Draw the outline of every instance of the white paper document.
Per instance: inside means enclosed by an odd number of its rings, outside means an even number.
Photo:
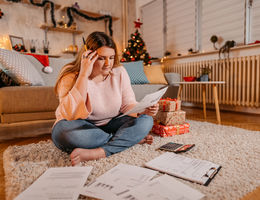
[[[146,108],[151,106],[157,103],[165,93],[167,91],[168,87],[169,86],[167,86],[153,93],[147,95],[131,109],[125,113],[119,116],[120,117],[134,113],[138,113],[143,112]]]
[[[124,194],[120,197],[120,200],[170,200],[174,199],[179,200],[198,200],[202,199],[205,195],[199,191],[196,190],[188,186],[177,180],[173,177],[167,175],[163,175],[161,176],[141,185],[141,186],[137,187],[130,191]]]
[[[146,163],[145,164],[146,167],[160,171],[178,177],[205,185],[209,184],[210,181],[218,171],[221,167],[221,166],[213,163],[209,161],[191,158],[176,154],[172,152],[167,152]]]
[[[16,197],[15,200],[54,200],[52,199],[59,200],[77,200],[78,198],[80,189],[83,187],[92,169],[91,165],[90,167],[69,167],[51,168],[47,170],[29,187],[23,192]]]
[[[111,200],[111,199],[115,200],[120,199],[121,196],[132,189],[138,186],[151,180],[151,178],[157,174],[156,171],[140,167],[123,164],[119,164],[98,178],[93,182],[87,186],[86,186],[81,190],[80,194],[90,197],[93,197],[98,199]]]

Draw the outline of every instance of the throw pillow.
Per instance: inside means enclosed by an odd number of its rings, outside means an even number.
[[[19,86],[19,83],[11,78],[9,75],[0,68],[0,89],[1,87],[12,86]]]
[[[128,62],[122,63],[128,73],[129,76],[131,81],[131,84],[148,84],[149,82],[144,72],[143,65],[143,61],[139,61],[135,62]]]
[[[0,61],[4,70],[8,71],[9,77],[10,75],[13,79],[18,81],[20,85],[45,85],[43,80],[41,76],[34,67],[29,60],[26,59],[25,56],[17,52],[3,49],[0,49]]]
[[[148,79],[151,84],[168,84],[164,76],[163,69],[162,71],[162,66],[160,65],[152,65],[150,66],[144,66],[144,71]]]
[[[165,73],[165,76],[167,80],[168,84],[173,85],[179,86],[178,85],[180,84],[174,84],[174,82],[180,82],[180,74],[179,73],[167,72],[169,73]]]

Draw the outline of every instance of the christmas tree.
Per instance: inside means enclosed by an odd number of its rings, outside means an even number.
[[[135,26],[136,30],[135,33],[131,34],[131,39],[128,40],[128,47],[125,48],[122,57],[121,62],[127,62],[143,60],[144,64],[146,65],[150,65],[151,63],[151,58],[147,52],[146,49],[145,44],[142,38],[141,39],[141,35],[138,30],[142,24],[138,18],[138,21],[135,21]]]

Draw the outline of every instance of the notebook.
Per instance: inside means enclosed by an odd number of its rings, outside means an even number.
[[[184,156],[171,152],[167,152],[165,153],[146,163],[145,162],[145,167],[169,174],[180,178],[194,182],[207,186],[221,168],[221,166],[217,164],[213,163],[209,161],[191,158]]]

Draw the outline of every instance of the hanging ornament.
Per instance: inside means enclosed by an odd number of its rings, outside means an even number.
[[[4,14],[1,10],[0,8],[0,20]]]
[[[135,61],[135,58],[133,57],[132,56],[131,61]]]
[[[138,28],[136,29],[140,28],[143,23],[141,23],[139,18],[138,17],[137,21],[134,21],[135,25],[135,28]]]

